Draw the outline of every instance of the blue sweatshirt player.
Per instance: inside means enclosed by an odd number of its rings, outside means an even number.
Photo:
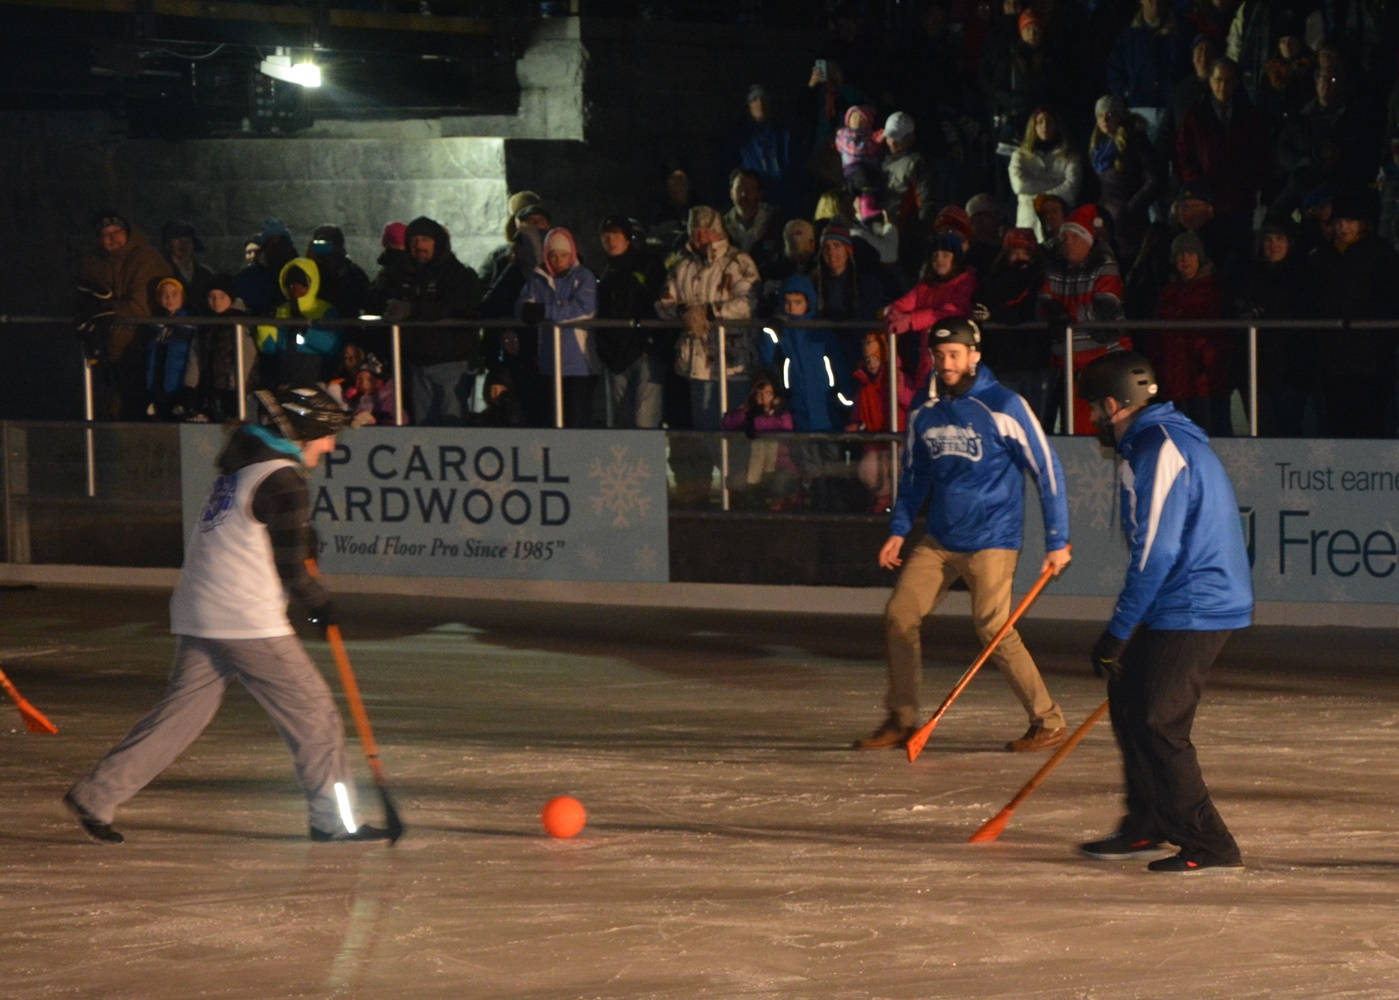
[[[1057,574],[1069,563],[1067,501],[1062,469],[1038,422],[1023,398],[998,383],[989,369],[979,365],[980,329],[969,319],[949,318],[939,321],[929,335],[934,373],[928,400],[909,417],[908,439],[890,533],[879,554],[879,564],[887,569],[903,568],[884,613],[888,665],[887,720],[870,736],[854,742],[861,749],[903,746],[916,727],[921,661],[921,624],[960,577],[970,592],[975,631],[986,646],[1010,617],[1012,584],[1024,529],[1024,477],[1028,472],[1038,488],[1046,531],[1044,570]],[[1008,751],[1034,751],[1058,746],[1065,738],[1064,718],[1017,632],[1010,630],[991,656],[1027,712],[1030,724],[1025,734],[1005,744]],[[901,550],[923,501],[929,501],[928,533],[913,546],[905,566]]]
[[[1101,442],[1115,447],[1120,456],[1122,526],[1131,552],[1125,580],[1112,617],[1091,653],[1095,674],[1107,676],[1111,719],[1124,762],[1127,813],[1114,836],[1081,845],[1085,855],[1116,860],[1159,851],[1163,842],[1175,843],[1180,853],[1152,861],[1147,868],[1160,873],[1242,867],[1240,850],[1211,801],[1191,740],[1192,722],[1211,667],[1233,630],[1249,626],[1253,607],[1251,575],[1233,487],[1203,431],[1168,403],[1158,402],[1156,376],[1147,358],[1133,352],[1115,352],[1093,361],[1079,376],[1079,395],[1091,406]]]

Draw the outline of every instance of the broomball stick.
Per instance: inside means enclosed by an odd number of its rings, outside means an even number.
[[[332,623],[326,627],[326,636],[336,663],[340,679],[365,756],[383,805],[389,843],[394,844],[402,835],[405,828],[389,792],[386,777],[372,729],[348,655],[339,626]],[[319,575],[314,559],[307,558],[307,568],[313,578]]]
[[[1078,728],[1006,805],[998,814],[990,819],[969,838],[970,843],[986,843],[996,840],[1004,830],[1012,813],[1045,780],[1048,775],[1078,744],[1094,724],[1108,711],[1110,702],[1106,699]]]
[[[19,710],[26,728],[29,732],[38,733],[57,734],[60,730],[18,691],[1,669],[0,671],[0,685],[14,702]]]
[[[966,671],[962,675],[931,718],[905,742],[907,758],[910,763],[915,761],[935,728],[943,716],[1021,617],[1028,609],[1053,576],[1053,569],[1046,568],[1034,585],[1012,612],[1005,623]]]

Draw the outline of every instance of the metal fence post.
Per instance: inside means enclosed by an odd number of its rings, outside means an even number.
[[[1064,371],[1065,380],[1064,389],[1064,418],[1063,422],[1064,434],[1069,435],[1074,435],[1074,373],[1073,369],[1074,355],[1073,347],[1074,341],[1074,333],[1072,325],[1066,325],[1064,337],[1065,356]]]
[[[93,370],[95,362],[85,356],[83,366],[84,438],[85,468],[85,488],[87,498],[94,498],[96,494],[96,469],[94,419],[95,415],[93,384]]]
[[[726,328],[721,324],[717,326],[718,398],[720,442],[721,509],[725,511],[730,510],[729,471],[729,456],[728,439],[722,434],[723,418],[728,409],[727,372]]]
[[[555,324],[552,328],[554,375],[554,397],[556,414],[555,427],[561,430],[565,425],[563,407],[564,406],[563,377],[561,360],[562,344],[562,328]]]
[[[897,345],[896,335],[891,330],[887,332],[887,349],[885,367],[885,372],[889,385],[889,428],[894,437],[889,446],[891,490],[890,494],[891,500],[896,500],[898,495],[899,467],[899,452],[898,427],[899,399],[898,384],[899,374],[896,351]]]
[[[402,339],[400,325],[395,323],[390,328],[390,345],[394,387],[393,394],[394,418],[397,426],[404,426],[403,399]]]
[[[234,325],[235,390],[237,402],[236,407],[237,419],[241,422],[247,419],[247,387],[245,373],[246,360],[244,339],[246,335],[246,328],[243,324],[239,323]]]
[[[1250,324],[1247,331],[1248,355],[1247,375],[1248,395],[1247,399],[1248,407],[1249,436],[1257,438],[1259,434],[1258,417],[1258,360],[1257,356],[1258,338],[1258,327]]]

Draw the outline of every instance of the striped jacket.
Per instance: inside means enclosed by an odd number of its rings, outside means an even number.
[[[1051,303],[1056,303],[1063,308],[1071,322],[1106,321],[1122,319],[1124,287],[1117,262],[1102,241],[1098,239],[1087,258],[1077,266],[1069,265],[1061,256],[1052,255],[1046,265],[1045,279],[1040,291],[1040,315],[1047,317],[1056,312]],[[1115,338],[1103,341],[1086,332],[1075,332],[1075,352],[1099,349]],[[1097,331],[1100,337],[1107,331]],[[1061,349],[1056,342],[1056,354]]]
[[[1161,630],[1209,631],[1242,628],[1250,624],[1253,605],[1251,574],[1236,499],[1230,480],[1202,430],[1167,402],[1146,407],[1128,428],[1117,448],[1124,460],[1120,466],[1121,521],[1131,555],[1125,582],[1107,629],[1115,636],[1126,640],[1138,624]]]

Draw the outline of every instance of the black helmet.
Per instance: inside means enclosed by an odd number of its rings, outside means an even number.
[[[973,320],[963,317],[953,317],[942,320],[933,327],[930,340],[930,346],[939,343],[961,343],[973,349],[979,349],[981,338],[980,328]]]
[[[348,423],[348,414],[331,396],[317,386],[304,387],[282,387],[274,393],[259,392],[258,397],[283,435],[293,440],[304,442],[335,434],[344,429]]]
[[[1096,403],[1111,397],[1125,408],[1155,400],[1159,391],[1155,371],[1149,360],[1141,354],[1131,351],[1115,351],[1104,355],[1089,363],[1078,376],[1078,394],[1085,402]]]

